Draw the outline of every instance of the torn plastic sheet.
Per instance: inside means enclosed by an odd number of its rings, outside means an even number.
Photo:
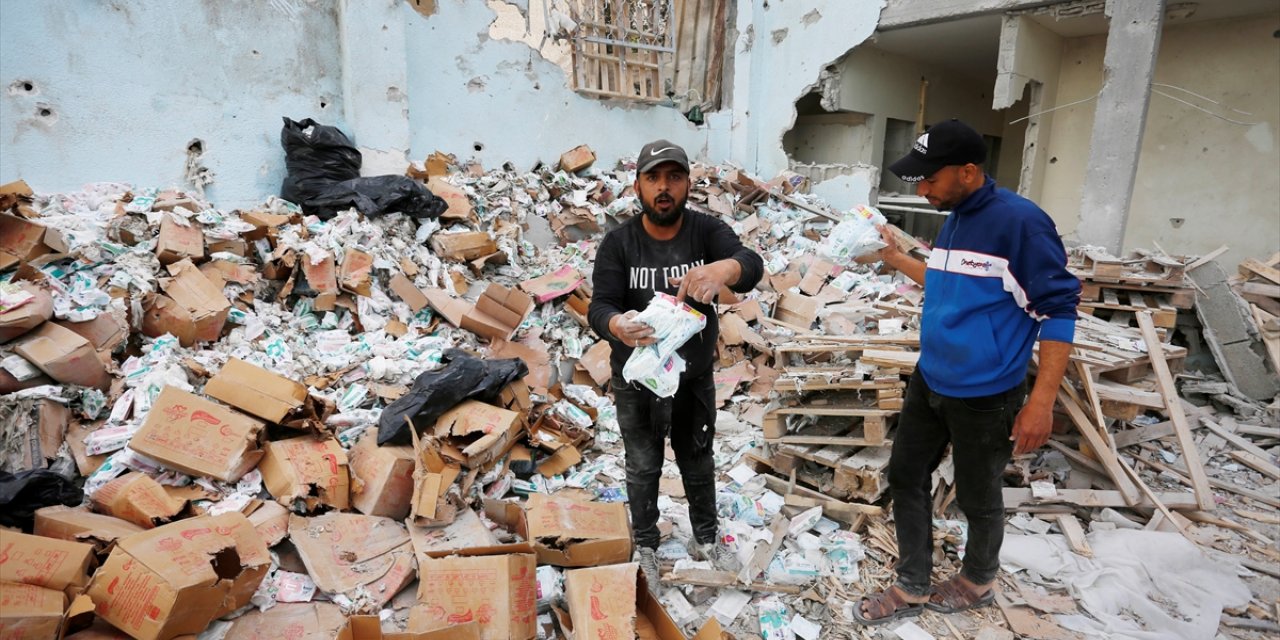
[[[1191,640],[1216,637],[1223,609],[1245,607],[1252,597],[1249,587],[1237,576],[1238,566],[1224,557],[1211,558],[1179,534],[1138,530],[1098,530],[1086,535],[1094,557],[1088,558],[1072,553],[1063,535],[1006,535],[1000,555],[1001,564],[1011,573],[1025,571],[1036,581],[1065,588],[1088,615],[1055,615],[1058,624],[1091,637],[1125,640],[1166,640],[1172,638]]]

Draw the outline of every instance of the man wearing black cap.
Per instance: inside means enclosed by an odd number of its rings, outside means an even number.
[[[888,167],[904,181],[917,183],[917,193],[941,211],[950,211],[926,264],[899,252],[886,228],[880,229],[888,244],[878,258],[924,286],[920,359],[907,389],[888,469],[899,549],[898,575],[895,586],[860,603],[854,615],[866,624],[876,624],[919,614],[925,608],[947,614],[991,603],[1004,527],[1001,476],[1012,454],[1034,451],[1047,441],[1052,422],[1052,407],[1070,355],[1080,284],[1066,269],[1066,253],[1052,220],[1034,203],[996,185],[981,169],[987,155],[983,138],[969,126],[955,119],[939,123],[918,138],[909,154]],[[932,589],[931,474],[951,444],[957,502],[968,522],[966,553],[960,573]],[[1037,380],[1028,397],[1025,379],[1035,340],[1040,340]]]
[[[715,426],[714,387],[711,369],[719,330],[714,303],[723,286],[740,293],[751,291],[763,273],[763,262],[756,253],[744,247],[730,227],[718,219],[685,208],[690,186],[690,166],[684,149],[668,141],[660,140],[644,145],[637,160],[637,175],[634,188],[643,211],[606,235],[598,248],[593,273],[593,295],[588,314],[591,326],[598,335],[611,341],[612,388],[625,450],[628,496],[637,558],[651,588],[656,591],[660,574],[655,552],[658,545],[658,489],[668,434],[684,485],[695,542],[693,556],[711,561],[721,570],[734,570],[734,556],[719,542],[712,440]],[[677,351],[687,364],[674,397],[662,398],[623,379],[621,371],[635,347],[656,343],[651,327],[632,318],[648,305],[656,291],[674,295],[705,315],[706,327]]]

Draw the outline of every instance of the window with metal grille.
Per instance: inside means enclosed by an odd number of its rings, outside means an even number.
[[[596,97],[658,103],[669,99],[683,110],[695,107],[704,110],[719,108],[728,0],[558,0],[544,6],[565,7],[575,26],[571,34],[573,58],[573,87],[578,92]]]

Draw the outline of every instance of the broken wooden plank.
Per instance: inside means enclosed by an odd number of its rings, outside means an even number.
[[[1059,514],[1057,517],[1057,523],[1065,536],[1070,547],[1075,553],[1087,557],[1093,557],[1093,552],[1089,545],[1080,521],[1072,514]]]
[[[1005,487],[1003,491],[1005,508],[1017,510],[1021,506],[1040,506],[1056,504],[1067,504],[1085,507],[1107,507],[1118,508],[1133,507],[1154,508],[1154,505],[1144,498],[1136,504],[1130,506],[1119,491],[1058,489],[1056,497],[1045,499],[1036,499],[1029,488]],[[1161,501],[1170,508],[1182,510],[1198,508],[1196,497],[1190,493],[1156,493]]]
[[[830,518],[848,522],[846,518],[862,516],[882,517],[884,513],[883,508],[873,505],[846,502],[827,497],[816,497],[795,493],[783,494],[785,505],[808,509],[817,506],[823,507],[824,515]],[[785,481],[782,486],[785,490]]]
[[[1215,504],[1205,471],[1197,450],[1179,397],[1174,382],[1163,353],[1163,348],[1157,336],[1150,314],[1141,312],[1138,316],[1139,326],[1147,347],[1152,368],[1156,375],[1158,389],[1165,401],[1167,414],[1174,426],[1177,440],[1186,462],[1195,495],[1201,509],[1212,510]]]
[[[776,439],[766,439],[770,443],[797,445],[852,446],[892,446],[892,440],[831,436],[786,436]]]
[[[1058,393],[1058,403],[1067,411],[1068,416],[1088,443],[1095,456],[1106,471],[1108,476],[1116,486],[1120,495],[1124,496],[1126,505],[1135,505],[1140,499],[1139,490],[1119,467],[1119,463],[1109,444],[1093,422],[1089,420],[1080,406],[1072,396],[1074,392],[1064,378],[1063,386]]]
[[[1214,488],[1233,493],[1280,509],[1280,498],[1275,497],[1215,478],[1209,477],[1209,484]],[[1169,474],[1185,484],[1191,486],[1190,480],[1187,476],[1185,467],[1170,464],[1170,465],[1145,457],[1137,457],[1139,461],[1155,469]]]
[[[1274,479],[1280,480],[1280,468],[1278,468],[1267,460],[1245,451],[1231,451],[1226,455],[1257,471]]]
[[[1205,428],[1238,448],[1255,456],[1269,465],[1275,473],[1280,473],[1280,469],[1270,462],[1272,457],[1269,453],[1245,439],[1223,428],[1206,417],[1201,417],[1200,422]],[[1267,475],[1273,475],[1269,471]]]
[[[802,588],[798,586],[782,585],[763,582],[754,582],[745,585],[738,583],[738,576],[731,572],[700,569],[684,569],[680,571],[674,571],[663,576],[662,583],[669,585],[682,585],[705,586],[720,588],[745,589],[758,592],[777,593],[796,595],[802,593]]]
[[[1241,275],[1247,278],[1255,274],[1264,278],[1279,286],[1280,284],[1280,270],[1266,265],[1254,258],[1249,258],[1240,263],[1238,270]]]
[[[753,583],[770,564],[783,543],[791,521],[779,513],[775,515],[769,530],[771,541],[767,542],[762,540],[758,542],[752,558],[742,569],[738,576],[738,581],[744,585]]]

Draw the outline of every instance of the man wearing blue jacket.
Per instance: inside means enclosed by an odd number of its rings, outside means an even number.
[[[918,138],[909,154],[888,167],[904,181],[917,183],[917,193],[940,211],[950,211],[926,264],[901,253],[884,228],[887,245],[878,258],[924,286],[920,360],[907,389],[890,460],[889,478],[899,550],[896,585],[859,603],[854,616],[867,625],[918,615],[926,608],[947,614],[991,603],[1004,527],[1001,475],[1012,455],[1033,451],[1046,443],[1052,425],[1052,407],[1071,352],[1080,284],[1066,269],[1066,252],[1051,218],[1034,203],[998,186],[983,170],[987,150],[980,133],[954,118],[935,125]],[[949,443],[952,447],[957,503],[968,520],[968,538],[961,572],[931,589],[932,552],[931,477]],[[1027,395],[1026,372],[1035,340],[1041,341],[1035,387]]]

